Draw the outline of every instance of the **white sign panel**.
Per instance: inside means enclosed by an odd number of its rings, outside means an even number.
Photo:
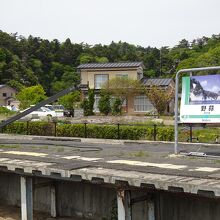
[[[185,123],[220,123],[220,75],[208,75],[204,76],[183,77],[182,88],[181,106],[180,111],[180,122]]]

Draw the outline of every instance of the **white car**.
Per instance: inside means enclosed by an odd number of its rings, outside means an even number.
[[[26,116],[24,117],[33,117],[31,118],[38,117],[55,117],[57,116],[55,111],[53,111],[45,107],[41,107],[35,111],[32,112]]]
[[[44,106],[52,111],[55,111],[56,112],[56,116],[59,117],[63,117],[64,115],[64,107],[61,105],[46,105]]]

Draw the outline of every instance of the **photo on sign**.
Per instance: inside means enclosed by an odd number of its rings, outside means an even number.
[[[220,104],[220,75],[208,75],[206,76],[196,76],[190,77],[190,89],[189,104],[193,105],[198,104]]]

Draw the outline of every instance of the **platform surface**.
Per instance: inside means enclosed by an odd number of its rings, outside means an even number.
[[[211,192],[218,197],[220,196],[220,157],[211,157],[203,158],[191,156],[190,157],[173,155],[174,143],[150,142],[139,142],[104,140],[89,140],[65,138],[56,138],[29,136],[6,135],[0,134],[0,170],[7,172],[13,172],[26,175],[34,175],[53,178],[61,178],[76,181],[85,180],[95,182],[100,182],[114,184],[119,181],[127,182],[129,186],[142,187],[140,186],[153,187],[164,190],[174,190],[183,191],[189,193],[196,193]],[[220,145],[190,144],[179,144],[179,150],[183,152],[206,152],[211,155],[220,155]]]

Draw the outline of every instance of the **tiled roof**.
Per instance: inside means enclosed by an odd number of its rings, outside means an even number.
[[[149,86],[153,85],[160,86],[167,86],[174,80],[171,78],[143,78],[142,81],[145,86]]]
[[[1,88],[7,86],[5,84],[1,84],[0,87]]]
[[[92,63],[82,64],[77,67],[79,69],[88,69],[105,68],[119,68],[138,67],[143,66],[143,63],[141,62],[119,62],[115,63]]]

